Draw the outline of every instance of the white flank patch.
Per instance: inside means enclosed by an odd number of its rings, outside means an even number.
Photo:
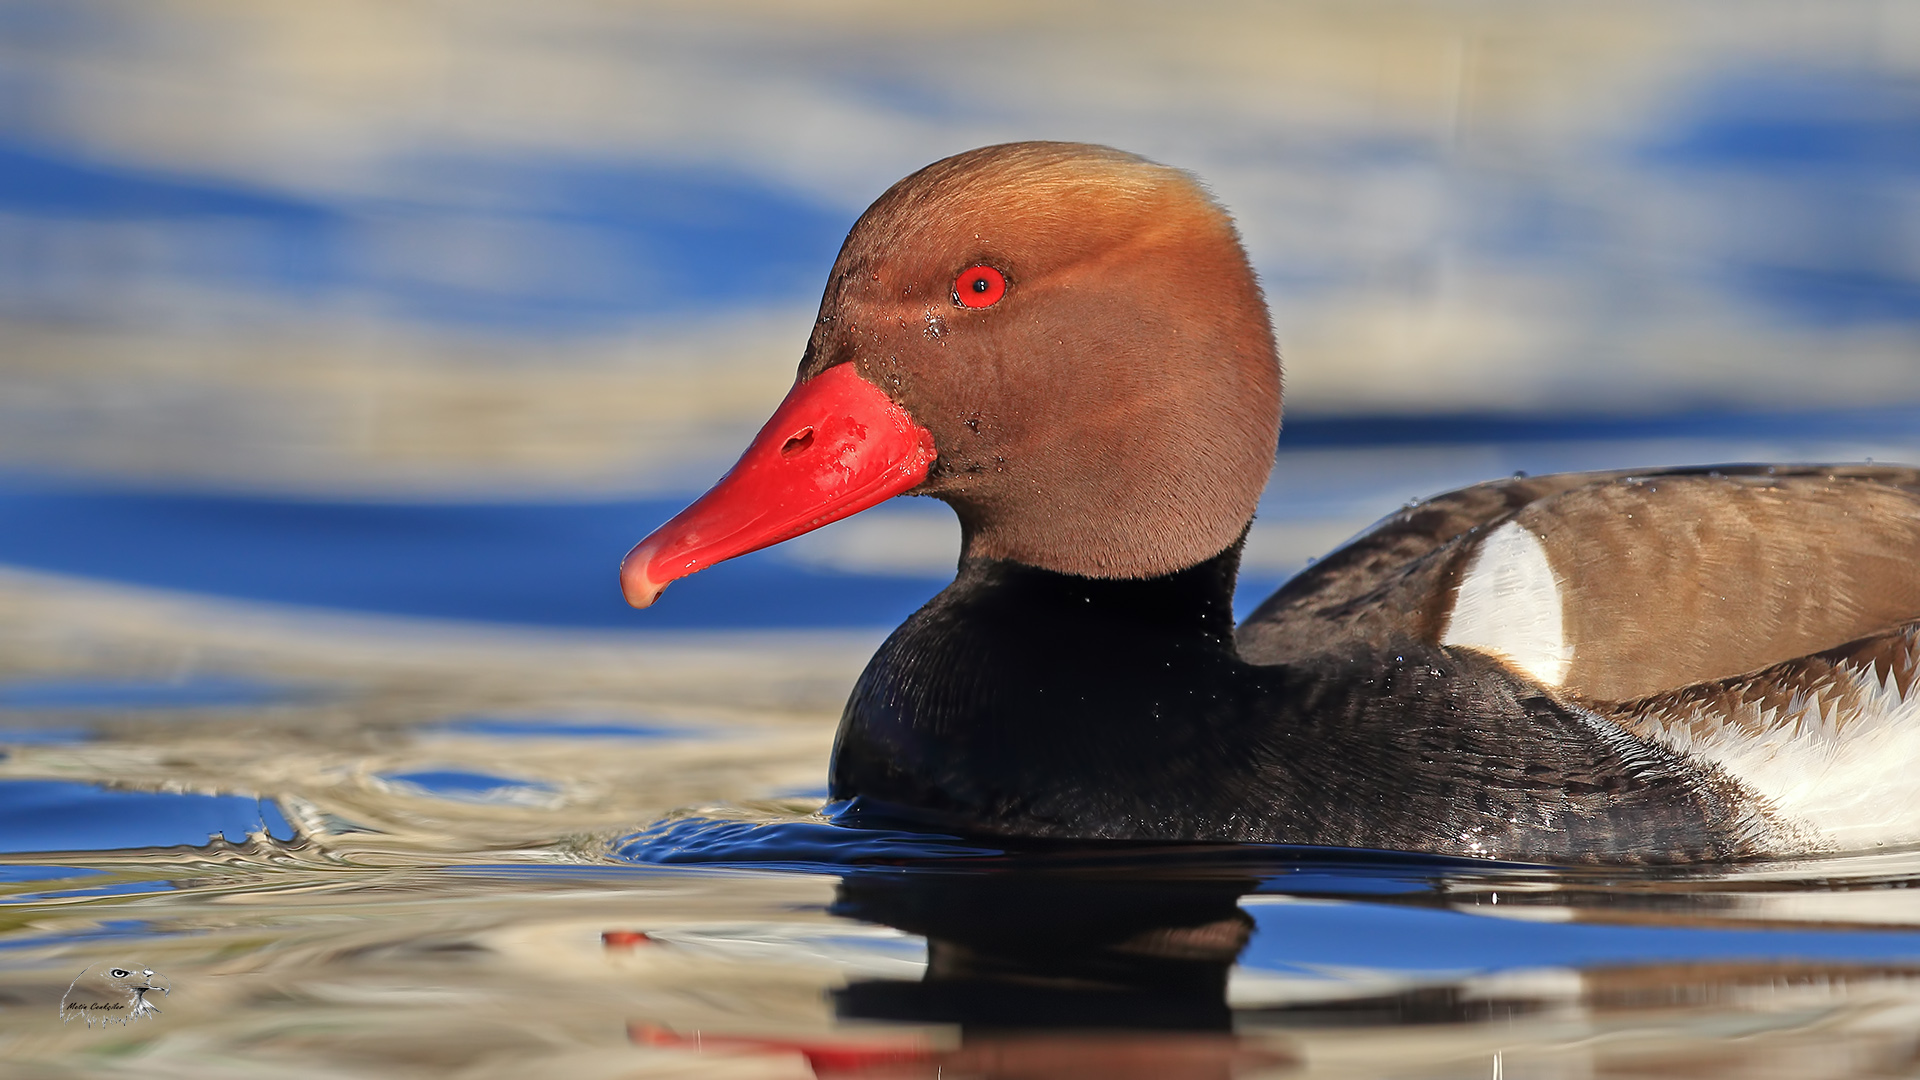
[[[1822,847],[1844,851],[1920,840],[1920,720],[1920,685],[1903,697],[1891,674],[1883,681],[1875,678],[1870,667],[1840,669],[1834,678],[1850,682],[1860,709],[1841,728],[1837,700],[1848,700],[1847,692],[1795,697],[1783,711],[1747,705],[1740,716],[1678,715],[1652,729],[1648,734],[1683,755],[1713,763],[1767,802],[1786,823],[1813,831]],[[1706,721],[1697,725],[1711,734],[1696,734],[1694,719]]]
[[[1572,648],[1566,643],[1561,589],[1542,543],[1528,530],[1510,521],[1484,537],[1464,572],[1441,642],[1443,646],[1468,648],[1492,655],[1545,686],[1561,686],[1572,659]]]

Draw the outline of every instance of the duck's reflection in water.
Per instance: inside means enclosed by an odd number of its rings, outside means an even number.
[[[1157,877],[1092,861],[952,872],[925,868],[851,871],[841,881],[832,914],[926,938],[928,959],[920,978],[858,978],[830,994],[841,1030],[812,1039],[695,1035],[635,1023],[634,1040],[649,1045],[803,1055],[816,1077],[1155,1078],[1214,1080],[1291,1074],[1536,1077],[1674,1075],[1708,1077],[1909,1075],[1920,1063],[1920,932],[1909,919],[1861,918],[1855,889],[1833,889],[1831,910],[1791,912],[1769,887],[1737,888],[1738,878],[1682,889],[1653,875],[1596,878],[1544,870],[1464,871],[1459,868],[1255,867],[1198,860],[1169,860]]]
[[[1227,996],[1229,970],[1251,937],[1255,924],[1237,901],[1258,884],[1254,879],[1146,881],[1063,875],[1006,874],[956,877],[909,874],[856,874],[844,879],[834,913],[890,926],[928,938],[928,964],[922,980],[859,980],[836,992],[836,1011],[843,1018],[959,1025],[960,1047],[930,1054],[913,1069],[895,1068],[893,1076],[1146,1077],[1205,1080],[1290,1065],[1295,1055],[1273,1040],[1247,1041],[1236,1036]],[[817,1075],[878,1075],[819,1069]]]

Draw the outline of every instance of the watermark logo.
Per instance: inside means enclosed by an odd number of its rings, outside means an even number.
[[[60,1016],[64,1022],[81,1017],[87,1024],[116,1022],[124,1025],[134,1020],[156,1015],[160,1012],[149,996],[156,992],[163,997],[171,992],[167,978],[140,964],[96,964],[85,969],[72,982],[60,1005]]]

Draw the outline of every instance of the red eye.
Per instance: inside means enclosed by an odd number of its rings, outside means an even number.
[[[1007,283],[1003,274],[992,266],[978,265],[961,272],[954,282],[954,296],[962,306],[976,309],[989,307],[996,303],[1005,295]]]

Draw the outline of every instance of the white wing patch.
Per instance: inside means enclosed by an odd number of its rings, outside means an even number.
[[[1566,643],[1562,591],[1541,541],[1525,528],[1510,520],[1483,538],[1465,570],[1440,644],[1488,653],[1545,686],[1561,686],[1572,662],[1573,649]]]
[[[1772,709],[1746,701],[1730,716],[1700,708],[1647,718],[1646,734],[1686,756],[1713,763],[1765,801],[1784,823],[1813,832],[1816,847],[1846,851],[1920,840],[1920,683],[1912,683],[1904,696],[1892,671],[1879,679],[1870,665],[1835,669],[1828,686],[1794,694],[1786,706]]]

